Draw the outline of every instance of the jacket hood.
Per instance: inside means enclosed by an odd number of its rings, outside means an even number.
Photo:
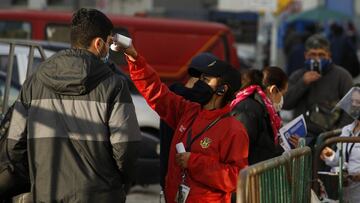
[[[110,75],[112,74],[111,69],[96,56],[87,50],[81,49],[68,49],[59,52],[41,64],[37,73],[37,78],[46,86],[58,94],[67,95],[81,95],[89,93],[93,89],[102,81]]]

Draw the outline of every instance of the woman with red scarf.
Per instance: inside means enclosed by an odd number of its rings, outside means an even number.
[[[278,67],[269,67],[262,70],[250,70],[244,73],[242,77],[243,87],[236,96],[236,99],[232,101],[231,105],[236,116],[244,125],[247,130],[250,142],[249,149],[249,158],[248,156],[249,165],[272,158],[281,154],[284,151],[278,143],[278,131],[281,125],[281,119],[278,114],[282,107],[283,103],[283,96],[286,92],[288,87],[288,78],[284,71]],[[291,141],[294,145],[297,141],[297,136],[292,136]]]

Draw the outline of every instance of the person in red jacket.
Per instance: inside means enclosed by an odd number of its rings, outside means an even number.
[[[209,101],[202,105],[186,100],[170,91],[166,85],[161,82],[158,75],[142,56],[138,54],[132,45],[124,50],[128,60],[130,76],[136,87],[150,105],[168,125],[176,130],[170,147],[168,171],[166,179],[165,197],[167,202],[192,202],[197,203],[230,202],[231,193],[236,190],[238,174],[241,169],[247,166],[249,140],[244,126],[232,116],[229,116],[230,108],[229,103],[234,97],[235,92],[241,87],[240,73],[225,62],[220,60],[211,61],[206,67],[193,68],[189,73],[193,76],[199,77],[193,88]],[[176,153],[176,144],[181,142],[185,144],[186,153]]]

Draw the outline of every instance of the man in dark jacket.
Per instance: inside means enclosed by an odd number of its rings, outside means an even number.
[[[352,78],[349,72],[333,63],[331,59],[330,45],[326,38],[319,34],[316,34],[307,39],[305,46],[305,67],[294,72],[289,79],[289,88],[284,100],[284,109],[290,110],[295,109],[295,116],[302,114],[305,116],[308,130],[308,144],[312,145],[314,140],[313,138],[321,132],[341,127],[351,122],[351,119],[343,113],[339,112],[333,112],[332,110],[335,105],[347,92],[352,86]]]
[[[71,27],[71,39],[72,49],[62,51],[53,56],[40,65],[38,71],[25,81],[19,97],[16,102],[9,130],[8,147],[10,157],[18,163],[28,158],[32,194],[34,202],[125,202],[124,184],[130,181],[137,155],[136,148],[140,138],[140,132],[130,94],[124,79],[112,71],[106,62],[109,51],[109,46],[112,42],[111,31],[113,27],[112,22],[102,13],[94,9],[80,9],[73,15]]]

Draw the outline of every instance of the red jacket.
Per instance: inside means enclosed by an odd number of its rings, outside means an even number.
[[[233,117],[225,117],[204,133],[191,145],[191,153],[188,164],[186,183],[191,189],[186,202],[230,202],[230,194],[236,190],[237,177],[240,170],[247,166],[248,148],[249,143],[246,131],[242,124]],[[181,182],[181,169],[175,161],[176,150],[175,145],[179,142],[183,142],[185,147],[189,128],[192,128],[192,138],[203,130],[207,125],[220,116],[230,111],[229,106],[219,109],[210,111],[202,109],[200,105],[186,100],[170,91],[165,84],[161,83],[160,79],[156,73],[146,62],[143,57],[139,56],[135,62],[128,60],[131,77],[137,88],[147,101],[150,106],[158,113],[163,120],[169,124],[172,128],[176,129],[174,135],[170,149],[168,171],[166,182],[165,194],[167,202],[174,202],[178,187]],[[196,118],[191,126],[192,120]]]

